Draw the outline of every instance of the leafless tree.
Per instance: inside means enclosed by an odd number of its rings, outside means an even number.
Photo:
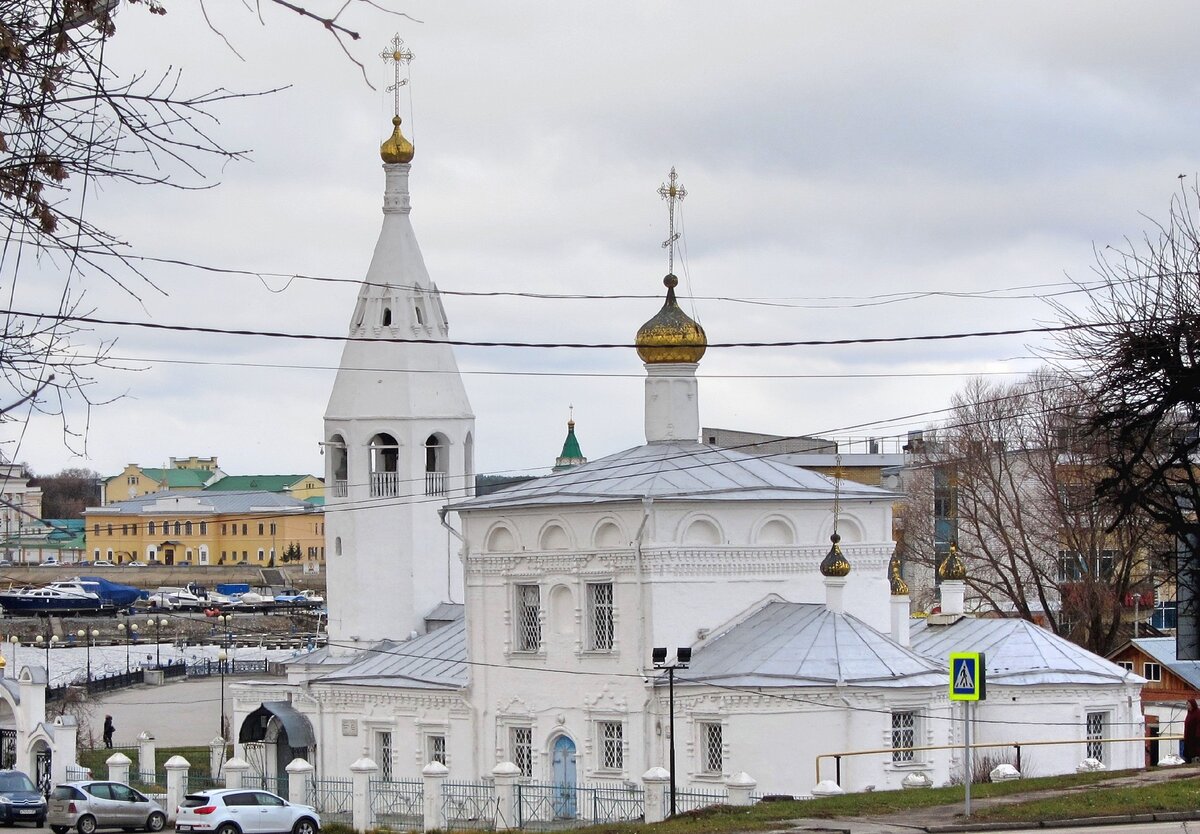
[[[1103,475],[1096,484],[1099,497],[1115,507],[1114,524],[1143,513],[1153,519],[1178,544],[1183,562],[1179,575],[1181,601],[1180,620],[1197,621],[1195,601],[1200,595],[1200,538],[1196,510],[1200,505],[1200,474],[1195,466],[1200,449],[1200,224],[1200,190],[1185,184],[1171,201],[1165,221],[1152,221],[1149,231],[1116,247],[1098,248],[1095,269],[1102,286],[1090,291],[1088,307],[1080,312],[1059,306],[1063,321],[1076,327],[1062,335],[1058,358],[1087,383],[1090,412],[1086,428],[1103,447]],[[1200,646],[1180,643],[1181,656],[1200,657]]]
[[[1036,621],[1102,655],[1114,647],[1128,595],[1149,591],[1163,572],[1157,560],[1163,543],[1144,514],[1131,514],[1119,519],[1116,510],[1094,496],[1103,453],[1079,427],[1086,414],[1086,399],[1073,380],[1043,371],[1014,384],[973,380],[954,398],[952,416],[917,453],[908,486],[910,507],[905,513],[904,554],[911,565],[925,565],[928,586],[949,544],[954,543],[967,566],[969,594],[984,611]]]
[[[110,366],[110,343],[100,342],[81,349],[87,339],[70,319],[93,312],[82,306],[78,277],[82,274],[105,276],[136,296],[152,285],[130,257],[121,229],[101,228],[89,220],[89,196],[99,183],[110,181],[181,188],[210,188],[212,171],[245,155],[243,150],[226,147],[214,132],[219,108],[273,91],[236,92],[221,88],[190,90],[180,69],[146,70],[129,77],[118,77],[105,60],[106,46],[118,35],[117,10],[124,3],[123,14],[167,14],[163,0],[7,0],[0,9],[0,283],[9,300],[18,281],[55,272],[61,279],[56,310],[4,311],[0,341],[0,369],[9,388],[0,398],[0,419],[14,419],[15,406],[27,403],[46,412],[63,413],[67,399],[93,405],[90,390],[99,367]],[[360,36],[342,22],[349,9],[368,7],[386,11],[371,0],[309,0],[331,12],[283,0],[262,0],[245,4],[250,16],[278,9],[323,27],[349,57],[348,44]],[[64,424],[68,444],[80,438]],[[213,28],[218,47],[225,35]]]

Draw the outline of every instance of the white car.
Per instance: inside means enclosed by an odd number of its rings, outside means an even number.
[[[110,560],[104,559],[96,559],[91,564],[92,567],[101,568],[108,568],[115,567],[115,563]]]
[[[217,834],[318,834],[320,827],[319,815],[312,807],[292,804],[272,793],[263,790],[234,788],[209,790],[188,794],[177,808],[175,830],[179,832],[213,832]]]

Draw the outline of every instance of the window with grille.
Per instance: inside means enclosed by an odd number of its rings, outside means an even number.
[[[518,767],[522,775],[526,777],[532,777],[532,727],[511,727],[510,732],[510,753],[512,762]]]
[[[1086,716],[1087,757],[1104,762],[1104,746],[1102,742],[1104,735],[1104,731],[1106,712],[1088,712]]]
[[[524,652],[535,652],[540,649],[541,637],[540,608],[540,588],[536,585],[517,585],[516,590],[516,600],[517,614],[516,618],[517,636],[517,650]]]
[[[708,774],[720,774],[723,770],[723,726],[718,723],[705,723],[700,726],[701,758],[701,771]]]
[[[1161,674],[1161,664],[1154,662],[1145,662],[1143,665],[1143,676],[1147,681],[1156,682],[1160,682],[1162,677]]]
[[[392,780],[392,731],[378,731],[376,735],[376,759],[380,768],[379,773],[382,780],[388,781]]]
[[[901,711],[891,713],[892,757],[892,762],[914,762],[915,754],[912,748],[915,742],[915,728],[916,724],[915,713],[911,711]]]
[[[589,631],[587,649],[595,651],[611,651],[614,643],[613,598],[613,583],[588,583],[587,588],[587,600]]]
[[[446,749],[446,740],[445,735],[427,735],[427,763],[436,762],[445,765],[447,764]]]
[[[599,722],[598,726],[600,738],[600,768],[610,770],[623,770],[623,726],[621,722],[607,722]]]

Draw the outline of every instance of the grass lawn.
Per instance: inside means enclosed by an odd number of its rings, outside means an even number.
[[[979,809],[973,816],[980,821],[1028,821],[1111,816],[1169,811],[1200,811],[1200,775],[1189,778],[1172,780],[1139,787],[1104,787],[1100,789],[1075,791],[1067,795],[1042,798]]]
[[[136,748],[123,748],[115,749],[97,748],[79,750],[77,754],[79,764],[90,769],[94,778],[106,779],[108,775],[107,759],[115,753],[122,752],[131,759],[131,776],[137,777],[138,760]],[[205,746],[192,746],[188,747],[160,748],[156,750],[156,769],[161,772],[163,764],[172,756],[181,755],[188,761],[192,768],[207,774],[209,766],[209,748]]]

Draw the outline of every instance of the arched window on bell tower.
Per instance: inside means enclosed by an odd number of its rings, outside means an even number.
[[[446,491],[446,477],[448,470],[448,441],[439,434],[433,434],[426,440],[425,447],[426,456],[425,465],[425,495],[443,495]]]
[[[340,499],[348,496],[348,456],[344,438],[339,434],[334,434],[325,445],[330,457],[329,472],[332,484],[332,496]]]
[[[378,433],[370,440],[370,497],[396,496],[399,492],[399,483],[398,460],[399,445],[392,435],[385,433]]]

